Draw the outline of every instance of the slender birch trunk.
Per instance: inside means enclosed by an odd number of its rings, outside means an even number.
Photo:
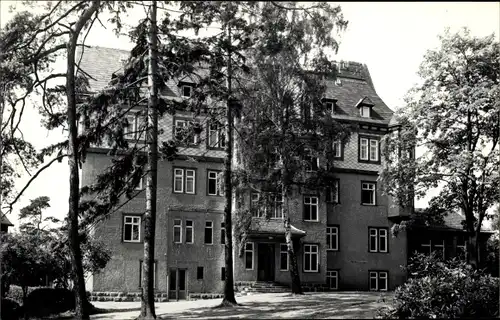
[[[140,319],[156,319],[154,295],[154,254],[157,198],[157,173],[158,151],[158,112],[157,108],[158,104],[158,63],[157,56],[158,52],[157,35],[157,1],[153,0],[150,9],[150,23],[148,40],[149,46],[148,80],[149,94],[147,116],[147,138],[148,160],[148,170],[146,182],[146,210],[144,216],[144,223],[145,227],[144,238],[144,261],[142,267],[142,285],[141,308]]]

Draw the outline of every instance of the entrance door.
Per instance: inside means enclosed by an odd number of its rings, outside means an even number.
[[[170,272],[169,296],[169,298],[174,299],[186,299],[186,290],[187,286],[186,269],[171,269]]]
[[[274,281],[275,277],[275,264],[274,243],[258,243],[258,274],[257,281]]]

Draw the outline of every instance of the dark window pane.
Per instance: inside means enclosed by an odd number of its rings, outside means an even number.
[[[388,238],[384,237],[379,237],[379,251],[381,252],[385,252],[386,250],[386,239]]]
[[[223,223],[221,223],[221,244],[225,244],[225,224]]]
[[[170,290],[176,290],[176,276],[177,274],[175,269],[171,270],[170,271]]]
[[[197,278],[198,280],[202,280],[204,276],[204,268],[202,267],[198,267],[197,270]]]
[[[305,270],[307,270],[307,271],[311,269],[310,254],[306,254],[305,257],[305,262],[304,260],[305,266]]]
[[[370,290],[377,290],[377,278],[372,278],[371,276],[370,281]]]
[[[383,278],[379,277],[378,288],[378,290],[387,290],[387,282],[386,284],[387,278]]]
[[[180,291],[184,291],[185,290],[186,280],[186,270],[180,269],[178,270],[179,274],[179,289]]]
[[[191,228],[186,228],[186,242],[188,243],[192,243],[193,241],[193,229]]]
[[[252,261],[253,259],[253,252],[249,251],[248,250],[245,254],[245,260],[246,258],[245,265],[246,269],[252,269],[253,265]]]
[[[129,241],[131,240],[132,234],[132,226],[130,224],[126,224],[125,227],[124,240]]]
[[[222,267],[221,270],[221,281],[225,281],[225,267]]]
[[[174,226],[174,242],[181,242],[181,228],[176,226],[175,228]]]
[[[311,257],[312,258],[311,261],[311,270],[316,270],[317,268],[317,256],[316,254],[312,254]]]
[[[217,190],[216,179],[209,179],[208,184],[208,193],[211,194],[216,194]]]
[[[311,212],[312,210],[311,216],[311,220],[317,220],[317,206],[311,206]]]
[[[212,228],[205,228],[205,232],[204,239],[205,244],[212,244]]]

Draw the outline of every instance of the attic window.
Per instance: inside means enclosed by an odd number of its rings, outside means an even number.
[[[336,113],[336,101],[338,100],[328,98],[324,98],[323,101],[324,109],[326,112],[330,112],[332,115]]]
[[[369,118],[370,116],[371,107],[367,106],[363,106],[359,108],[361,117]]]
[[[181,91],[183,97],[190,98],[192,95],[192,86],[188,85],[183,85],[181,88],[182,93]]]
[[[356,105],[357,108],[359,108],[359,112],[361,117],[368,118],[372,117],[371,116],[371,110],[374,105],[374,104],[369,97],[365,97],[361,99],[360,100]]]

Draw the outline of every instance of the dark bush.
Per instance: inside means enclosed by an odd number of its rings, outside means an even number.
[[[30,293],[27,298],[24,308],[29,316],[44,317],[72,310],[75,308],[75,298],[73,293],[71,290],[60,288],[39,288]]]
[[[385,319],[396,318],[489,318],[498,316],[499,302],[499,279],[474,269],[463,261],[455,259],[448,261],[441,261],[433,256],[418,255],[410,260],[407,270],[410,279],[404,284],[396,289],[393,303],[391,307],[379,309],[376,317]]]
[[[16,320],[21,318],[23,314],[22,309],[19,304],[15,301],[11,299],[6,298],[2,298],[1,301],[1,319],[4,320]]]

